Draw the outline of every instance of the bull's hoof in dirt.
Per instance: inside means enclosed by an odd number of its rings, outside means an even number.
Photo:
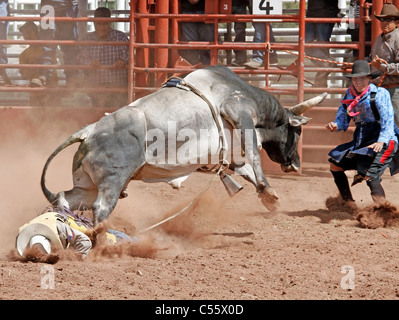
[[[280,205],[279,201],[278,200],[279,198],[277,194],[272,187],[265,187],[261,193],[258,193],[258,197],[260,198],[263,205],[270,211],[275,211]]]

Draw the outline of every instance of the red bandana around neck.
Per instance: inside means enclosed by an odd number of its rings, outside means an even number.
[[[344,104],[349,104],[349,105],[346,110],[348,115],[352,117],[357,115],[361,112],[357,112],[355,113],[351,112],[353,109],[358,103],[363,96],[367,93],[369,89],[369,84],[367,87],[363,92],[358,95],[353,85],[349,88],[349,93],[353,96],[355,96],[355,99],[340,100]]]

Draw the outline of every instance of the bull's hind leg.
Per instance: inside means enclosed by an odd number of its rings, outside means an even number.
[[[127,184],[111,175],[102,180],[98,188],[98,192],[97,197],[93,204],[93,213],[95,224],[107,219],[111,213],[114,209],[117,203],[121,193]]]
[[[131,169],[124,169],[120,168],[116,171],[109,171],[105,173],[99,181],[97,197],[94,202],[92,207],[93,211],[94,220],[95,224],[107,219],[111,213],[114,209],[120,197],[121,193],[127,186],[131,178],[135,176],[142,166],[142,164],[137,164]]]
[[[98,196],[93,205],[93,213],[95,225],[102,221],[107,219],[115,207],[119,198],[120,193],[120,189],[116,190],[116,188],[109,188],[105,189],[99,189]]]

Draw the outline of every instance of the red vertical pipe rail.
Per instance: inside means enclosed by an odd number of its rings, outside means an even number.
[[[135,19],[136,29],[136,42],[141,43],[149,43],[149,36],[148,32],[149,28],[149,18],[142,18],[138,19]],[[149,67],[149,48],[136,48],[135,65],[141,67]],[[148,83],[148,76],[143,73],[137,73],[135,76],[135,86],[141,87],[145,87]],[[148,14],[149,12],[149,7],[146,0],[136,0],[136,12]]]
[[[134,80],[134,66],[135,62],[134,51],[134,46],[136,37],[135,36],[135,25],[134,14],[135,12],[134,1],[130,1],[129,6],[130,4],[130,21],[129,36],[130,40],[129,45],[129,54],[128,75],[128,101],[129,103],[133,101],[134,101],[134,89],[135,85]]]
[[[384,0],[373,0],[372,10],[371,8],[370,13],[370,14],[372,18],[372,39],[371,37],[372,44],[373,44],[376,38],[381,34],[381,30],[379,20],[375,18],[374,13],[379,14],[380,14],[381,11],[384,4]]]
[[[179,30],[178,23],[176,19],[171,19],[171,24],[170,22],[171,30],[171,43],[176,45],[179,39]],[[178,0],[171,0],[171,7],[170,9],[172,14],[178,14],[179,12],[179,4]],[[177,49],[172,49],[171,52],[171,64],[173,67],[176,63],[179,56],[179,54]]]
[[[169,18],[159,18],[155,20],[155,43],[168,44],[169,42]],[[164,68],[168,67],[168,49],[163,48],[159,48],[155,50],[155,67],[160,68]],[[169,14],[169,0],[157,0],[155,3],[155,9],[156,13],[161,14]],[[165,73],[157,73],[155,80],[155,85],[159,86],[166,80],[167,76]]]
[[[367,10],[365,6],[365,0],[360,0],[360,14],[359,19],[360,17],[359,28],[359,47],[358,52],[359,57],[357,58],[362,61],[365,57],[365,48],[366,32],[365,11]]]
[[[306,0],[300,0],[299,17],[299,33],[298,50],[299,56],[298,79],[298,102],[302,102],[304,99],[304,74],[305,42],[305,28],[306,6]]]
[[[264,67],[265,69],[269,69],[270,65],[270,50],[269,52],[270,46],[270,24],[271,23],[267,22],[265,24],[265,41],[266,43],[265,47],[264,62]],[[266,83],[266,87],[270,86],[269,85],[269,74],[266,74],[265,79]]]
[[[212,48],[210,51],[211,57],[210,61],[211,65],[217,65],[218,63],[218,51],[216,48]],[[214,42],[215,44],[219,44],[218,33],[218,20],[216,17],[213,22],[214,24]],[[214,1],[214,13],[218,14],[219,12],[219,0],[215,0],[217,1]],[[209,0],[204,0],[207,1],[211,1]]]

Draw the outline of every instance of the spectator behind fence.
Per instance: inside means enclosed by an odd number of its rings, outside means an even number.
[[[235,35],[234,42],[246,42],[246,22],[234,22],[234,29]],[[232,0],[232,14],[246,14],[247,12],[248,0]],[[244,64],[247,60],[247,55],[246,50],[234,50],[235,58],[232,62],[232,65],[236,66],[240,66]]]
[[[350,20],[360,17],[360,7],[359,0],[350,0],[349,18],[349,22],[347,32],[351,37],[352,42],[357,42],[360,40],[359,35],[359,25]],[[372,28],[372,24],[370,22],[365,25],[366,30],[365,31],[365,41],[371,41]],[[359,49],[353,49],[353,61],[358,59],[359,55]],[[369,45],[365,45],[365,57],[369,56],[371,49]],[[371,0],[367,2],[372,2]]]
[[[42,45],[32,44],[29,47],[22,51],[19,57],[19,64],[40,64],[40,58],[42,55],[44,50]],[[19,28],[19,31],[22,33],[24,40],[39,40],[39,29],[37,25],[32,21],[28,21]],[[31,69],[33,68],[20,68],[21,79],[32,81],[30,80],[40,77],[39,68]],[[57,81],[57,74],[54,69],[51,79],[56,83]],[[55,64],[56,59],[52,62]]]
[[[9,3],[8,1],[0,0],[0,18],[5,17],[10,15],[9,7]],[[8,32],[8,25],[9,25],[8,21],[0,21],[0,40],[7,40]],[[7,54],[7,45],[4,44],[0,44],[0,64],[6,64],[8,63]],[[5,68],[1,68],[0,71],[0,86],[3,86],[11,83],[7,75],[6,70]]]
[[[53,26],[50,21],[43,19],[43,24],[39,30],[40,40],[77,40],[77,22],[55,22]],[[51,12],[44,9],[49,9],[54,10],[55,17],[68,17],[75,18],[78,14],[78,1],[70,0],[41,0],[41,14],[47,17]],[[63,56],[63,65],[73,65],[77,64],[78,51],[79,47],[72,45],[60,45]],[[51,45],[47,44],[43,46],[43,52],[40,58],[41,65],[51,65],[55,61],[56,49],[57,45]],[[31,84],[32,87],[42,87],[47,85],[51,80],[53,70],[45,68],[40,70],[40,77],[32,79]],[[73,86],[76,80],[78,72],[77,70],[65,69],[64,73],[66,77],[67,86]]]
[[[337,18],[338,14],[340,10],[338,6],[338,0],[308,0],[308,4],[306,16],[308,18]],[[323,41],[325,42],[330,41],[333,29],[335,23],[330,23],[306,23],[305,30],[305,42],[308,43],[314,41]],[[329,48],[308,48],[305,53],[309,56],[326,60],[331,60],[329,50]],[[320,71],[316,73],[315,81],[315,85],[319,87],[327,87],[327,79],[330,72]],[[330,66],[330,63],[322,61],[312,60],[313,63],[318,67],[326,68]]]
[[[392,4],[385,4],[382,9],[380,15],[375,14],[375,16],[380,22],[380,26],[382,34],[377,37],[371,49],[371,65],[385,74],[381,85],[387,89],[390,93],[394,110],[396,124],[399,125],[399,31],[397,28],[397,23],[399,19],[399,12],[396,6]]]
[[[181,22],[181,41],[200,41],[213,42],[215,39],[214,23],[195,22]],[[199,63],[206,65],[210,65],[210,51],[208,50],[193,49],[189,50],[181,50],[182,57],[187,60],[190,64],[195,65]],[[205,14],[205,0],[180,0],[182,14]]]
[[[93,87],[102,87],[127,88],[128,81],[127,70],[129,55],[128,46],[102,45],[93,45],[87,46],[82,46],[81,50],[80,59],[81,63],[92,66],[94,70],[85,71],[88,84]],[[111,22],[104,22],[94,21],[95,31],[88,33],[86,41],[109,41],[128,42],[129,38],[122,32],[111,27]],[[88,94],[92,101],[93,106],[104,107],[102,106],[117,107],[121,107],[127,104],[127,92],[112,93],[106,92],[93,92]],[[111,17],[111,12],[108,8],[102,7],[95,9],[94,18],[107,18]]]
[[[245,67],[249,69],[256,69],[264,66],[264,62],[265,50],[253,50],[253,54],[252,59],[244,64]],[[266,40],[266,23],[262,22],[252,22],[254,30],[253,43],[264,43]],[[269,54],[270,59],[269,64],[277,64],[278,60],[277,53],[274,51],[270,51]],[[273,43],[275,42],[275,39],[272,27],[273,26],[269,25],[269,34],[270,42]],[[249,6],[251,13],[252,11],[252,1],[250,1]]]

